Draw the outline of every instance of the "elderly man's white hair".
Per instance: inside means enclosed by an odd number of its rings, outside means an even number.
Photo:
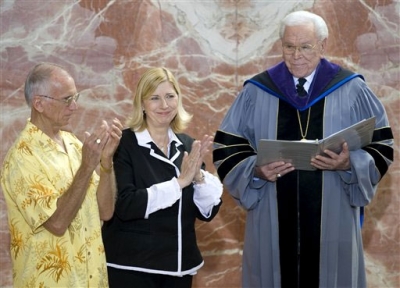
[[[279,33],[280,38],[282,39],[284,34],[286,26],[295,26],[313,23],[315,28],[317,38],[320,42],[328,37],[328,28],[326,23],[323,18],[313,13],[306,11],[297,11],[289,14],[284,18],[281,22]]]

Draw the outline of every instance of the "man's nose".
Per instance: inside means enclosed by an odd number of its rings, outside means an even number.
[[[295,58],[299,58],[299,57],[303,56],[301,49],[301,47],[295,47],[295,49],[293,53],[293,54]]]

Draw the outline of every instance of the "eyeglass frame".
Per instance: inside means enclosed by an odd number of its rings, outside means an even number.
[[[79,92],[74,94],[61,99],[54,98],[49,96],[45,95],[36,94],[36,96],[44,97],[50,99],[58,101],[65,103],[68,108],[72,103],[72,101],[73,101],[77,102],[80,96],[80,94]]]
[[[317,45],[321,42],[319,40],[317,43],[313,45],[309,44],[305,44],[298,46],[296,46],[288,44],[282,44],[282,49],[284,54],[291,55],[295,53],[296,51],[300,51],[298,52],[303,55],[308,55],[312,53]],[[285,49],[290,49],[288,48],[293,48],[295,49],[291,52],[285,51]],[[304,52],[304,49],[310,49],[309,52]],[[305,47],[306,46],[308,47]]]

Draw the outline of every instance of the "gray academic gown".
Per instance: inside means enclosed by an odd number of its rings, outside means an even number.
[[[376,192],[376,187],[380,177],[375,166],[374,160],[369,153],[361,149],[350,152],[351,172],[341,171],[323,171],[320,259],[320,287],[366,287],[366,278],[360,222],[360,208],[370,203]],[[248,157],[236,165],[229,172],[223,180],[225,187],[241,207],[247,211],[243,257],[243,270],[242,281],[243,287],[272,287],[277,288],[281,286],[280,269],[276,184],[255,178],[253,174],[257,155]],[[225,133],[239,136],[247,139],[257,152],[258,139],[276,139],[279,99],[249,82],[240,93],[225,117],[219,129]],[[366,118],[376,116],[376,128],[390,126],[383,106],[361,78],[356,77],[325,97],[325,106],[323,120],[323,133],[325,137]],[[393,140],[386,140],[382,144],[393,146]],[[385,158],[387,166],[391,163],[390,159]],[[217,169],[221,163],[218,161],[214,163]],[[218,149],[218,142],[214,147]]]

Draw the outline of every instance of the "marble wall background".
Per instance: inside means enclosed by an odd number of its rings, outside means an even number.
[[[327,20],[330,30],[327,58],[364,75],[368,83],[384,103],[390,118],[395,137],[399,140],[400,84],[400,22],[400,1],[378,0],[252,1],[239,0],[187,1],[84,0],[80,1],[56,0],[1,0],[0,5],[0,163],[30,114],[24,100],[23,85],[28,70],[37,63],[43,61],[55,62],[67,68],[75,78],[78,89],[81,93],[80,109],[70,127],[80,138],[94,123],[117,116],[123,121],[131,109],[131,96],[139,75],[148,67],[165,66],[172,70],[181,84],[187,109],[194,114],[194,121],[187,132],[197,138],[206,133],[214,133],[230,105],[240,90],[244,80],[281,60],[277,29],[279,20],[291,11],[303,9],[315,12]],[[396,146],[395,162],[381,183],[376,197],[366,211],[366,222],[363,228],[369,287],[400,287],[400,248],[399,145],[397,141]],[[223,209],[212,223],[198,225],[199,241],[206,263],[195,278],[194,287],[240,287],[241,259],[245,213],[235,205],[229,195],[225,192]],[[6,207],[2,193],[0,195],[0,287],[12,286]],[[209,169],[215,172],[210,155],[207,161]]]

